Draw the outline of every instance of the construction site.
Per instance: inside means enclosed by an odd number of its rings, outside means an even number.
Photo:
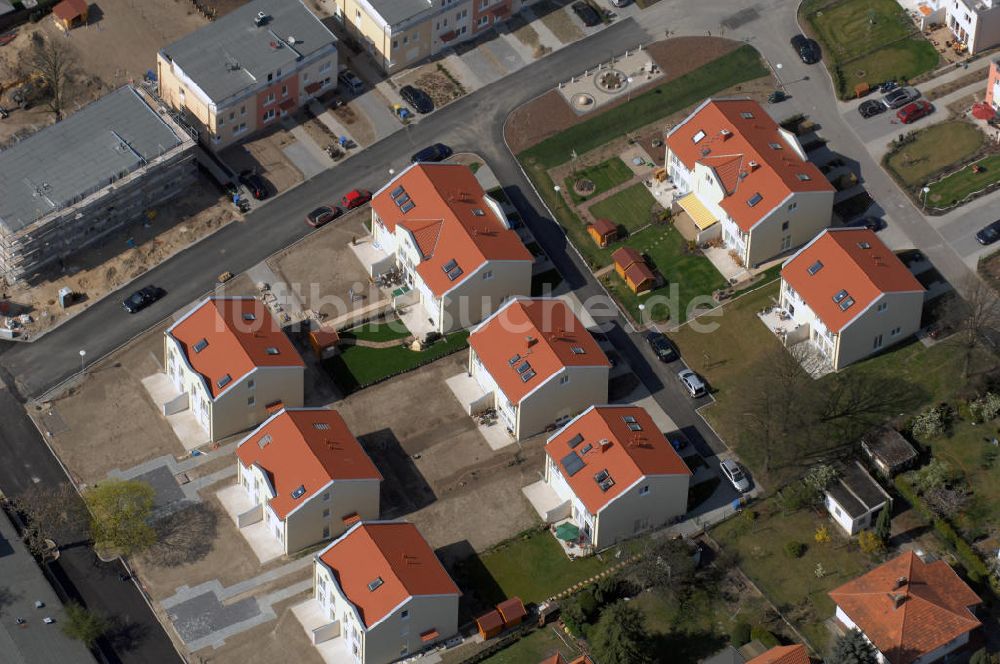
[[[8,284],[31,282],[46,268],[126,225],[147,218],[159,204],[186,190],[196,179],[195,141],[191,134],[150,96],[129,84],[99,99],[59,123],[46,128],[0,152],[0,274]]]

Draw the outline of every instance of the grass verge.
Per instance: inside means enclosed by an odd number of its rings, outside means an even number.
[[[567,191],[575,203],[580,203],[629,180],[634,176],[633,171],[617,156],[593,166],[576,171],[565,178],[564,182]],[[575,182],[582,179],[587,179],[593,182],[594,188],[590,193],[583,196],[578,195],[574,190],[573,186]]]
[[[940,209],[945,209],[958,205],[971,195],[977,192],[987,189],[1000,182],[1000,155],[993,155],[966,166],[960,170],[928,185],[930,190],[927,195],[928,206]],[[979,173],[975,172],[973,166],[978,167]]]
[[[985,142],[985,136],[978,128],[970,123],[961,121],[950,121],[930,126],[913,134],[912,139],[894,148],[884,159],[884,164],[904,186],[911,188],[922,187],[930,177],[953,165],[964,161],[977,152]]]

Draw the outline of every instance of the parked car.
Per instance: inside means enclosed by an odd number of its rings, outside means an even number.
[[[447,146],[441,143],[436,143],[415,153],[411,158],[411,162],[415,163],[420,162],[439,162],[451,156],[452,150]]]
[[[814,64],[820,61],[821,55],[820,47],[816,41],[808,38],[801,34],[797,34],[792,38],[790,43],[804,64]]]
[[[677,353],[675,348],[666,335],[657,331],[651,331],[646,336],[646,340],[651,349],[660,361],[665,362],[670,362],[677,359]]]
[[[244,170],[238,175],[238,180],[243,186],[247,188],[253,197],[258,200],[265,200],[268,196],[268,192],[266,183],[262,177],[253,170]]]
[[[680,431],[676,431],[665,435],[676,452],[680,452],[688,447],[688,441]]]
[[[592,27],[601,23],[601,18],[597,11],[588,3],[579,0],[571,5],[573,11],[583,22],[588,27]]]
[[[692,398],[697,398],[703,396],[708,393],[705,383],[697,373],[689,369],[685,369],[678,373],[678,377]]]
[[[881,93],[884,94],[896,89],[899,87],[899,83],[894,80],[890,80],[882,83],[878,88]]]
[[[902,87],[893,90],[882,97],[883,104],[889,109],[898,109],[916,100],[919,96],[919,91],[912,87]]]
[[[343,69],[338,75],[338,82],[346,88],[348,92],[355,94],[360,93],[364,88],[364,82],[354,73],[348,69]]]
[[[870,118],[880,114],[886,111],[887,107],[882,101],[871,99],[863,102],[859,105],[858,110],[860,114],[863,118]]]
[[[410,85],[407,85],[400,88],[399,93],[402,98],[419,113],[424,114],[434,111],[434,104],[431,98],[425,91]]]
[[[619,8],[627,6],[631,0],[609,0],[611,5],[616,8]]]
[[[725,459],[720,464],[720,468],[723,474],[726,478],[739,492],[744,493],[750,490],[750,485],[749,480],[740,465],[735,461],[731,459]]]
[[[768,103],[779,103],[786,100],[789,96],[783,91],[779,90],[775,90],[769,94],[768,99],[767,98]]]
[[[167,292],[161,288],[153,286],[147,286],[133,293],[123,301],[123,307],[125,311],[131,314],[139,312],[162,298]]]
[[[976,240],[982,245],[990,245],[1000,239],[1000,220],[991,223],[976,233]]]
[[[849,227],[860,228],[866,228],[875,232],[880,230],[885,227],[886,224],[884,220],[876,217],[867,216],[858,218],[847,223],[845,225]]]
[[[341,204],[348,210],[350,210],[361,206],[367,203],[371,200],[372,196],[371,192],[363,189],[354,189],[342,197]]]
[[[341,208],[337,206],[332,205],[328,206],[322,206],[315,209],[306,215],[306,223],[312,227],[317,228],[326,224],[340,216],[343,212]]]
[[[930,114],[934,111],[934,106],[929,102],[925,100],[917,100],[917,101],[907,105],[897,111],[897,118],[904,124],[909,124],[918,120]]]

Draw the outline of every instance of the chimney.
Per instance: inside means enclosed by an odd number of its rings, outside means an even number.
[[[536,344],[537,343],[537,339],[530,335],[528,335],[524,338],[526,343],[529,348]]]
[[[897,590],[901,588],[907,584],[908,580],[906,576],[899,576],[896,580],[893,590]]]
[[[598,444],[601,452],[604,452],[611,447],[611,442],[607,439],[601,439]]]
[[[890,596],[892,597],[894,609],[899,609],[904,603],[906,599],[906,594],[894,594]]]
[[[756,170],[759,166],[758,162],[751,160],[749,163],[749,167],[751,171],[752,171]]]
[[[723,138],[723,140],[728,139],[731,135],[732,137],[732,132],[728,129],[723,128],[720,132],[720,133]]]

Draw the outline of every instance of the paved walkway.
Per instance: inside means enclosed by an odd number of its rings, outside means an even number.
[[[296,123],[289,127],[289,131],[296,141],[282,148],[283,152],[300,172],[307,181],[324,170],[330,165],[330,159],[326,153],[313,139],[301,124]]]

